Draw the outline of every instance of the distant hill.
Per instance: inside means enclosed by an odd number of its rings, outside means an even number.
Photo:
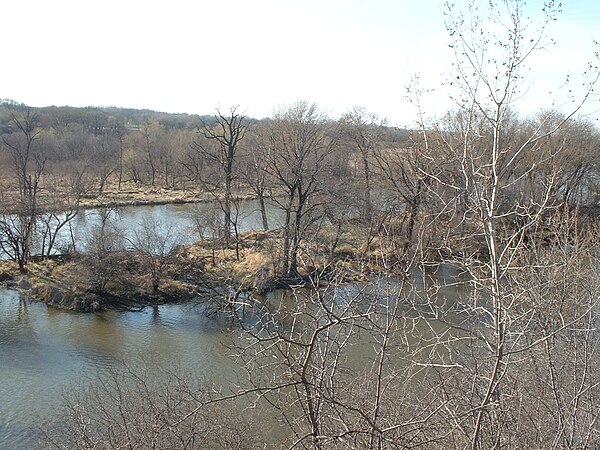
[[[31,107],[10,99],[0,99],[0,132],[6,132],[9,127],[9,123],[13,114],[26,109],[35,111],[39,118],[39,123],[42,128],[60,128],[75,124],[83,125],[85,129],[95,134],[117,129],[136,129],[145,123],[156,122],[167,128],[175,129],[194,128],[200,125],[202,121],[209,122],[213,120],[212,116],[202,116],[183,113],[177,114],[154,111],[146,109],[121,108],[117,107],[81,107],[61,106]]]

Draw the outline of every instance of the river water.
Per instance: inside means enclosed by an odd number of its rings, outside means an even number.
[[[171,370],[190,375],[192,379],[212,380],[218,383],[236,382],[231,377],[237,372],[238,366],[231,347],[240,343],[241,332],[226,317],[208,317],[202,304],[177,304],[148,307],[138,312],[124,312],[110,311],[86,314],[61,310],[21,298],[16,291],[0,288],[0,449],[21,449],[38,448],[41,428],[46,425],[52,427],[65,395],[75,393],[84,386],[86,379],[94,380],[97,375],[111,369],[139,367],[157,374],[164,374]],[[354,348],[356,361],[365,359],[365,353],[373,349],[370,342],[364,342]],[[342,288],[340,295],[354,295],[366,286],[350,285]],[[398,290],[398,284],[392,280],[383,287],[368,286],[372,294],[378,289]],[[265,300],[277,305],[282,292],[274,292]],[[459,294],[456,288],[445,289],[444,297],[454,297]]]
[[[161,306],[157,308],[147,308],[140,312],[105,312],[94,314],[81,314],[55,309],[42,304],[20,299],[17,292],[0,288],[0,449],[36,448],[39,426],[45,422],[52,422],[53,415],[62,402],[64,393],[71,391],[87,376],[93,377],[98,371],[119,367],[124,360],[130,363],[140,361],[160,369],[177,367],[201,377],[214,378],[227,373],[233,363],[229,356],[229,345],[233,336],[227,329],[227,324],[207,317],[201,305],[186,304]]]
[[[201,305],[166,305],[137,312],[106,312],[95,314],[80,314],[59,310],[20,298],[16,291],[0,288],[0,449],[15,449],[36,448],[40,424],[52,421],[53,414],[63,401],[63,395],[88,376],[94,377],[98,371],[119,366],[123,362],[139,361],[164,369],[175,367],[198,376],[218,377],[229,370],[232,363],[228,357],[231,334],[227,332],[227,324],[208,318]],[[115,208],[110,220],[129,239],[148,217],[170,229],[174,244],[189,244],[199,237],[193,218],[194,214],[209,218],[218,209],[213,203],[143,206]],[[86,241],[92,229],[100,223],[100,214],[96,209],[82,210],[72,222],[71,229],[63,228],[55,246],[58,251],[74,242],[78,250],[85,250]],[[262,219],[257,201],[240,202],[238,221],[240,232],[262,229]],[[272,227],[280,226],[282,214],[273,204],[269,204],[268,217]],[[203,233],[208,236],[212,231],[208,227]]]
[[[215,215],[221,214],[218,206],[213,203],[176,204],[120,207],[114,209],[109,216],[110,224],[121,232],[125,237],[132,239],[136,230],[140,229],[148,219],[152,219],[155,223],[169,231],[173,242],[177,244],[190,244],[199,238],[201,232],[206,237],[211,237],[214,231],[208,223],[202,230],[195,224],[199,222],[210,222]],[[80,211],[71,223],[71,228],[65,227],[60,230],[55,250],[60,251],[71,246],[74,239],[77,251],[85,251],[86,242],[93,229],[100,224],[100,210],[92,209]],[[258,201],[240,201],[238,209],[233,212],[237,217],[238,228],[240,232],[262,230],[262,219]],[[271,228],[282,227],[283,212],[271,201],[267,201],[267,217]]]
[[[149,307],[139,312],[118,312],[112,311],[90,314],[75,313],[57,309],[21,298],[16,291],[0,288],[0,449],[22,449],[37,448],[40,428],[45,423],[52,424],[66,393],[75,391],[87,377],[93,378],[99,372],[121,367],[125,361],[129,365],[142,364],[158,371],[176,368],[197,378],[223,380],[237,368],[230,349],[240,334],[230,330],[231,322],[224,319],[210,318],[201,304],[162,305],[156,308]],[[190,240],[194,239],[189,212],[190,205],[162,205],[122,208],[115,220],[116,225],[131,234],[148,215],[175,227],[178,233]],[[98,214],[90,209],[78,216],[74,223],[74,237],[84,243],[86,234],[98,221]],[[240,222],[240,230],[260,229],[262,222],[255,202],[245,202]],[[271,223],[275,226],[281,217],[274,207],[269,212]],[[441,272],[435,275],[442,279],[449,275]],[[358,286],[347,286],[346,291],[357,290]],[[454,291],[445,293],[454,297]]]

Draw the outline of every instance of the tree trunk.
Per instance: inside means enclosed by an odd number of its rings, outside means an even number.
[[[261,215],[262,221],[263,230],[266,231],[270,230],[269,229],[268,218],[266,208],[265,199],[263,194],[259,193],[258,197]]]

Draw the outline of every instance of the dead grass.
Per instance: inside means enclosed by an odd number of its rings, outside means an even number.
[[[78,206],[84,208],[93,208],[111,206],[133,206],[159,204],[170,204],[215,201],[214,196],[201,190],[199,186],[192,183],[180,188],[168,188],[157,186],[151,186],[141,183],[123,182],[119,190],[117,178],[111,177],[106,183],[101,193],[98,189],[99,184],[98,180],[87,180],[84,194],[78,200]],[[69,179],[65,177],[47,176],[42,177],[40,184],[41,188],[38,194],[38,201],[41,209],[53,209],[57,207],[65,209],[73,207],[76,203],[76,197],[72,192]],[[4,178],[0,180],[0,200],[4,205],[5,211],[13,208],[18,197],[18,188],[10,179]],[[254,198],[250,192],[240,191],[235,196],[241,199],[249,199]]]
[[[243,257],[238,261],[234,261],[231,265],[232,275],[237,278],[240,279],[248,278],[256,275],[262,271],[269,271],[272,269],[274,261],[273,256],[257,249],[247,249],[243,251]]]

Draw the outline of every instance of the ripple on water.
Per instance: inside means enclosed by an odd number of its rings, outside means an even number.
[[[0,448],[22,449],[36,447],[38,424],[51,420],[62,403],[64,393],[76,390],[84,378],[123,364],[161,370],[180,369],[198,378],[209,377],[222,377],[224,373],[231,373],[233,362],[225,356],[230,353],[227,347],[235,337],[225,331],[218,321],[207,319],[201,306],[184,304],[147,308],[140,312],[106,312],[94,314],[73,313],[22,300],[16,292],[0,288],[0,403]]]

